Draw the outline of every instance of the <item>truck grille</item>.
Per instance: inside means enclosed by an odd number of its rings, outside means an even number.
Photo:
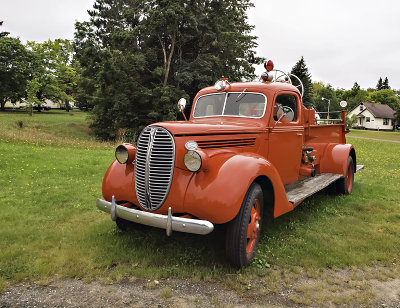
[[[169,131],[164,128],[155,126],[149,126],[144,129],[140,135],[137,143],[137,147],[135,163],[135,186],[136,192],[140,205],[145,209],[154,211],[161,207],[168,195],[172,180],[175,155],[175,146],[173,138]]]

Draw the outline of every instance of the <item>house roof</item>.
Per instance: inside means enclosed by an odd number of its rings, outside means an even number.
[[[395,111],[392,108],[385,104],[363,102],[362,104],[365,106],[367,110],[373,114],[375,118],[386,118],[393,119]],[[365,110],[365,108],[363,111],[358,114],[360,114]]]

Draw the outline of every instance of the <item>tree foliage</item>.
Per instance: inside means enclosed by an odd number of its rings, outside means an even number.
[[[28,79],[30,78],[32,71],[31,63],[32,59],[32,55],[21,43],[19,39],[6,36],[2,36],[0,39],[0,108],[3,112],[5,109],[5,103],[8,101],[15,102],[24,97]]]
[[[68,112],[69,102],[74,101],[73,94],[75,90],[77,77],[76,70],[73,65],[73,46],[69,40],[57,39],[53,41],[49,40],[43,43],[27,42],[27,48],[32,51],[34,55],[32,79],[28,83],[27,98],[27,102],[40,105],[48,100],[58,103],[65,106]]]
[[[304,57],[301,57],[301,58],[294,66],[291,71],[291,74],[293,74],[297,76],[302,81],[304,88],[303,101],[304,105],[311,105],[313,104],[312,97],[312,90],[313,92],[312,84],[311,75],[309,72],[305,62]],[[299,85],[297,80],[293,79],[292,81],[295,86]]]
[[[89,106],[93,106],[94,121],[93,126],[96,134],[103,139],[111,139],[116,137],[119,130],[131,130],[134,134],[143,126],[152,122],[176,118],[176,102],[181,96],[192,99],[198,90],[213,83],[222,76],[234,81],[254,78],[253,62],[260,63],[261,59],[255,57],[255,37],[249,34],[253,27],[247,23],[246,11],[252,5],[250,0],[201,0],[197,1],[177,0],[97,0],[90,12],[90,22],[76,23],[75,43],[77,56],[82,69],[79,85],[86,90],[81,92],[80,98]]]
[[[341,89],[336,91],[339,102],[343,100],[347,101],[348,105],[347,106],[347,110],[351,110],[355,108],[356,106],[362,102],[365,102],[369,100],[369,93],[368,91],[361,88],[359,84],[355,82],[350,90],[345,90]]]
[[[385,78],[382,85],[382,89],[390,89],[389,82],[387,77],[385,77]]]
[[[391,107],[394,111],[400,110],[400,98],[396,95],[394,91],[390,89],[383,89],[379,91],[376,91],[370,94],[370,100],[373,101],[378,102],[376,103],[386,104]]]
[[[383,87],[383,82],[381,77],[380,77],[376,86],[376,90],[378,91],[382,89]]]
[[[329,101],[329,111],[336,111],[340,110],[339,101],[333,88],[330,84],[326,85],[321,82],[316,82],[312,84],[313,90],[311,99],[315,107],[318,112],[328,112],[328,99]],[[334,114],[330,114],[330,118],[334,118],[338,116]]]

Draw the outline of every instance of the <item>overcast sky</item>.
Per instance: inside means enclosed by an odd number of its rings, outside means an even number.
[[[333,1],[315,0],[286,0],[280,1],[254,0],[255,7],[249,11],[249,23],[256,26],[254,33],[258,38],[257,55],[273,60],[276,68],[289,71],[299,58],[303,55],[313,80],[331,84],[335,88],[341,87],[349,89],[356,80],[363,88],[375,87],[379,77],[388,77],[390,86],[400,90],[400,0],[337,0]],[[74,22],[89,19],[86,10],[92,7],[94,0],[1,0],[0,20],[5,21],[0,31],[9,31],[13,37],[18,36],[24,44],[28,39],[40,42],[50,39],[62,38],[73,39]],[[256,72],[261,73],[263,69],[259,67]]]

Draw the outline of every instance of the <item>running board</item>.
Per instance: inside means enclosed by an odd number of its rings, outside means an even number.
[[[365,167],[363,166],[365,165],[357,165],[356,168],[356,172],[357,172]]]
[[[297,182],[285,185],[285,189],[288,201],[295,204],[323,189],[332,183],[339,179],[343,177],[341,174],[323,173],[322,174],[318,174],[314,177],[306,177],[299,180]]]

